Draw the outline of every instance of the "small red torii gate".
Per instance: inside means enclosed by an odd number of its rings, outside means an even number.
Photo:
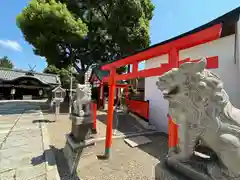
[[[103,65],[100,69],[110,71],[110,76],[103,78],[103,82],[109,83],[108,111],[107,120],[106,136],[105,147],[105,157],[109,158],[112,141],[112,128],[114,97],[114,93],[116,86],[116,81],[122,80],[126,80],[135,78],[139,78],[155,76],[159,76],[173,68],[177,68],[181,64],[191,60],[188,58],[183,60],[179,60],[179,51],[188,48],[215,40],[219,38],[221,33],[222,28],[222,24],[213,25],[213,26],[195,33],[173,40],[169,42],[152,47],[128,57],[122,59],[109,64]],[[163,55],[164,54],[168,54],[169,58],[168,60],[168,64],[163,64],[159,67],[138,71],[138,63],[142,61],[146,61],[154,57]],[[177,145],[177,125],[170,120],[169,121],[169,148],[173,147]],[[207,68],[218,68],[218,56],[208,57],[207,60]],[[133,71],[126,74],[116,74],[116,69],[123,66],[130,65],[130,63],[133,67]],[[195,61],[200,61],[198,60],[192,60]]]

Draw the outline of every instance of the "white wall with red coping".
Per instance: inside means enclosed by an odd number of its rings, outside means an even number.
[[[219,75],[222,80],[224,84],[225,89],[229,95],[231,101],[233,105],[240,109],[240,83],[239,62],[235,63],[234,57],[234,53],[235,35],[230,35],[208,43],[203,44],[190,48],[183,50],[179,51],[179,59],[182,60],[188,58],[195,60],[204,57],[218,56],[219,64],[219,69],[211,69],[211,71]],[[161,92],[157,89],[156,84],[158,77],[149,77],[145,79],[145,100],[149,100],[150,105],[149,116],[150,122],[155,124],[158,130],[162,132],[168,133],[168,121],[166,115],[168,111],[168,101],[164,100]],[[162,56],[156,57],[146,61],[145,65],[145,69],[148,69],[161,66],[159,65],[168,62],[168,55],[164,55]]]

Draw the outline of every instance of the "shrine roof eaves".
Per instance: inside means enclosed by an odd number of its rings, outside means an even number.
[[[14,69],[0,68],[0,79],[4,81],[12,81],[18,78],[23,77],[33,77],[41,81],[45,84],[57,85],[61,84],[60,80],[58,75],[45,73],[31,72],[22,70]],[[33,75],[30,75],[31,74]]]

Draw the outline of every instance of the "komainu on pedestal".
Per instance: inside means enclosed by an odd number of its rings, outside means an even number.
[[[92,133],[93,121],[91,105],[91,86],[89,82],[89,79],[91,75],[91,69],[90,69],[86,72],[85,77],[85,84],[77,84],[76,93],[76,95],[73,102],[73,106],[72,113],[69,118],[72,122],[72,128],[70,134],[67,135],[67,140],[63,151],[69,167],[70,173],[73,174],[76,172],[76,169],[81,158],[82,157],[88,153],[89,149],[95,144],[91,137]]]
[[[183,64],[178,68],[173,69],[159,77],[158,81],[156,83],[157,87],[162,91],[164,98],[169,101],[169,112],[175,122],[179,126],[178,135],[179,143],[177,147],[175,147],[174,151],[168,152],[168,156],[166,162],[169,166],[179,171],[189,177],[196,180],[206,179],[227,180],[240,180],[240,110],[234,107],[229,100],[229,96],[224,89],[221,79],[215,74],[210,71],[205,69],[206,63],[206,59],[203,58],[200,62],[188,62]],[[196,155],[201,153],[203,155]]]

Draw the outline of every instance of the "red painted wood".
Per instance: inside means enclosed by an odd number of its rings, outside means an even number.
[[[115,70],[111,70],[110,74],[109,83],[109,89],[108,106],[107,122],[106,135],[105,148],[108,149],[111,147],[112,141],[112,129],[113,115],[114,111],[113,107],[114,103],[114,93],[116,86],[116,79],[115,81],[116,72]]]
[[[167,115],[168,119],[168,147],[169,149],[173,147],[173,141],[172,134],[173,136],[172,131],[172,120],[170,115]]]
[[[178,144],[178,127],[176,123],[175,125],[175,123],[170,115],[168,115],[168,140],[169,140],[168,144],[169,148],[172,148],[177,146]]]
[[[117,75],[116,78],[117,81],[121,80],[125,80],[132,79],[139,77],[139,78],[144,77],[159,76],[168,71],[172,69],[173,66],[169,65],[171,64],[161,64],[161,67],[154,68],[145,70],[138,71],[137,73],[133,73]],[[207,60],[207,64],[206,68],[209,69],[219,68],[218,67],[218,56],[215,56],[206,58]],[[182,60],[179,63],[179,65],[184,64],[182,63],[187,62],[191,59],[189,58]],[[109,77],[104,77],[103,80],[105,82],[107,82]],[[191,60],[192,62],[196,62],[201,60],[199,59],[197,60]]]
[[[138,72],[138,62],[134,62],[133,65],[133,71],[131,72],[135,73]]]
[[[170,50],[168,54],[169,56],[169,65],[173,68],[177,68],[178,67],[179,59],[179,51],[175,48],[174,48]]]
[[[175,145],[177,145],[178,135],[178,129],[176,124],[174,123],[173,123],[172,119],[169,120],[171,120],[169,132],[169,139],[171,143],[171,144],[174,148]],[[178,68],[179,66],[179,51],[175,48],[173,48],[169,53],[169,63],[172,68]]]
[[[93,129],[96,130],[97,129],[97,125],[96,121],[97,117],[97,104],[93,103],[92,103],[93,117]]]
[[[108,70],[120,67],[137,62],[143,61],[144,60],[148,60],[154,57],[166,54],[173,48],[175,48],[179,50],[189,48],[197,45],[206,43],[217,39],[220,37],[222,26],[221,24],[218,24],[211,27],[196,33],[181,38],[162,45],[159,45],[155,47],[147,49],[148,50],[143,51],[131,56],[125,58],[103,66],[100,68],[103,70]]]
[[[131,112],[135,113],[141,117],[142,117],[147,120],[149,119],[149,103],[148,101],[144,101],[130,100],[125,101],[127,102],[128,107]]]
[[[163,67],[162,66],[160,67],[144,70],[138,71],[138,73],[133,73],[117,75],[116,77],[116,81],[132,79],[137,78],[149,77],[153,76],[157,76],[161,75],[166,72],[170,70],[171,68],[172,67],[168,64]],[[103,78],[103,81],[107,82],[108,81],[108,77],[104,77],[106,78]]]
[[[207,58],[207,64],[206,68],[209,69],[215,69],[219,67],[219,63],[218,56],[215,56]]]
[[[107,121],[106,138],[106,142],[105,146],[106,150],[110,149],[112,141],[112,126],[113,110],[114,96],[115,82],[120,80],[124,80],[143,77],[147,77],[160,75],[168,71],[174,67],[178,67],[178,54],[179,50],[184,49],[201,44],[214,40],[220,37],[222,27],[221,23],[213,26],[209,28],[188,36],[183,37],[174,41],[148,49],[142,52],[136,54],[132,56],[127,57],[123,59],[104,66],[102,66],[102,70],[111,70],[109,78],[105,78],[103,81],[109,83],[109,91],[108,112]],[[129,73],[116,76],[115,68],[116,68],[131,64],[145,60],[148,60],[153,57],[160,56],[167,53],[171,56],[170,58],[170,62],[168,65],[164,65],[160,67]],[[171,135],[174,137],[172,143],[174,144],[177,142],[176,139],[179,136],[176,134],[177,130],[177,126],[171,126],[170,132],[174,135]],[[148,112],[143,113],[143,109],[139,110],[139,103],[137,107],[135,103],[131,109],[143,114],[143,115],[148,116]]]

